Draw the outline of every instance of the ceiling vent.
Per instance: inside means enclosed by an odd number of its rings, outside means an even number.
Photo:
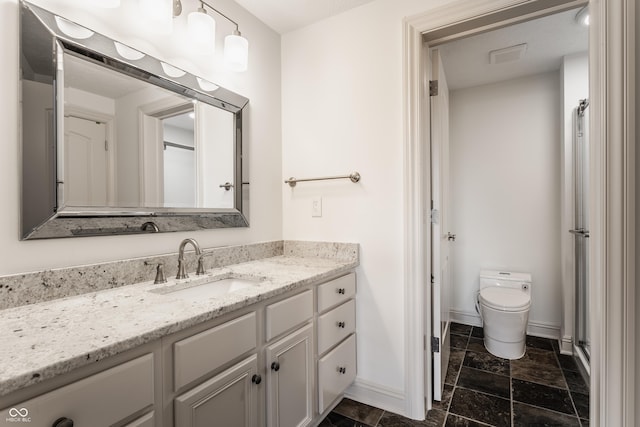
[[[494,50],[489,52],[489,60],[490,64],[499,64],[516,61],[522,59],[526,52],[527,48],[527,44],[523,43],[505,48]]]

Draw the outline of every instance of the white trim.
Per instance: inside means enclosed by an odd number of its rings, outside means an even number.
[[[426,114],[423,110],[425,106],[421,94],[425,68],[422,63],[423,47],[421,32],[405,20],[403,39],[403,91],[404,141],[404,215],[405,219],[404,235],[405,251],[404,264],[405,286],[405,388],[406,396],[403,410],[406,417],[421,420],[425,418],[426,409],[430,408],[432,399],[430,386],[425,389],[425,378],[431,375],[425,371],[425,365],[431,361],[430,347],[426,335],[430,329],[430,316],[425,316],[424,305],[431,305],[430,292],[424,292],[430,272],[429,262],[431,249],[423,243],[430,238],[430,227],[426,227],[422,219],[426,217],[425,193],[430,187],[424,183],[423,175],[425,150],[423,150],[426,131],[421,125],[424,116],[428,117],[428,105]],[[424,341],[428,342],[427,354],[428,362],[425,363]],[[428,403],[425,409],[425,395]]]
[[[591,347],[591,392],[590,419],[598,426],[635,426],[635,296],[634,292],[635,254],[635,150],[635,81],[635,0],[592,0],[590,4],[591,23],[590,32],[590,104],[593,108],[590,125],[591,157],[590,244],[590,322],[592,326]]]
[[[349,398],[353,400],[391,412],[398,414],[404,414],[406,406],[406,396],[402,391],[386,387],[381,385],[356,378],[353,384],[345,391],[345,397]]]
[[[573,355],[573,341],[572,336],[567,335],[562,337],[559,341],[559,343],[560,353],[566,355]]]
[[[528,321],[527,334],[533,336],[558,340],[560,333],[560,326],[543,322],[536,322]],[[478,327],[482,326],[482,321],[480,317],[477,313],[451,309],[450,311],[451,321],[454,322]]]

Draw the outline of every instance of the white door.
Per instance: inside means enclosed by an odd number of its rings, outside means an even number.
[[[109,147],[106,141],[106,124],[75,117],[65,117],[65,155],[64,170],[65,206],[107,206],[108,184],[108,159],[107,152]]]
[[[449,243],[456,237],[449,233],[449,109],[448,88],[438,50],[432,50],[431,55],[431,82],[430,86],[431,122],[431,187],[432,207],[431,220],[432,232],[431,236],[432,252],[431,268],[432,274],[432,329],[433,375],[433,392],[434,400],[441,400],[450,352],[450,281],[450,268]]]

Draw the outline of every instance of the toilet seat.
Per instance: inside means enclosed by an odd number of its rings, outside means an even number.
[[[508,312],[513,312],[527,310],[530,306],[530,296],[526,293],[518,289],[506,288],[493,286],[485,288],[480,291],[480,298],[481,304],[493,309]]]

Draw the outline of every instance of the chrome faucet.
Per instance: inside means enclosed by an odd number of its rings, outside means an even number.
[[[176,279],[184,279],[189,277],[185,270],[184,255],[184,250],[187,243],[191,243],[194,248],[196,253],[199,257],[197,266],[196,275],[200,275],[204,274],[203,259],[202,252],[199,245],[195,239],[191,238],[187,238],[182,241],[179,247],[178,267],[178,271]]]

